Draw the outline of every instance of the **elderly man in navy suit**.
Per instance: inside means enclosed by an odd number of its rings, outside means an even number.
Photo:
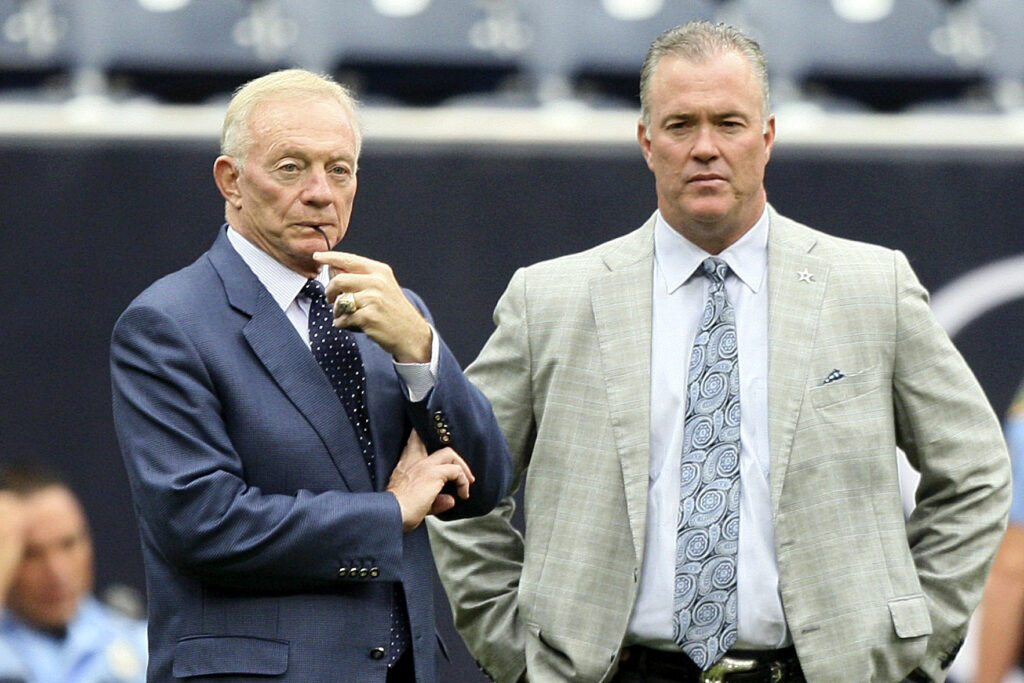
[[[113,331],[111,360],[114,416],[139,520],[147,578],[150,638],[149,680],[232,680],[428,682],[437,680],[438,640],[434,624],[431,555],[423,518],[431,514],[450,519],[487,513],[507,492],[510,476],[509,452],[486,399],[468,381],[431,324],[418,296],[399,286],[389,266],[349,253],[330,251],[346,234],[356,188],[361,137],[353,100],[339,84],[303,70],[285,70],[256,79],[238,90],[229,106],[213,175],[226,203],[226,221],[209,251],[188,267],[156,282],[129,305]]]

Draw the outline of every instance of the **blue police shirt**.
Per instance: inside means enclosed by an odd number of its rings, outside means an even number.
[[[1004,431],[1009,450],[1013,472],[1013,496],[1009,516],[1011,521],[1020,526],[1024,526],[1024,384],[1014,398],[1004,423]]]
[[[87,597],[82,603],[76,615],[69,624],[66,637],[62,639],[30,627],[16,617],[8,610],[0,614],[0,683],[144,683],[147,659],[146,622],[129,618],[101,603],[93,597]]]

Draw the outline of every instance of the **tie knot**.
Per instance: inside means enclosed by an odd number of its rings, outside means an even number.
[[[308,279],[302,288],[300,292],[313,301],[325,299],[325,294],[323,286],[318,280]]]
[[[703,274],[716,283],[723,283],[729,271],[729,266],[723,259],[716,257],[709,257],[702,262]]]

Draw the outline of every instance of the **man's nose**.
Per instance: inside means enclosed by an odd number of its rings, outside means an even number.
[[[307,177],[302,198],[305,203],[317,205],[325,205],[330,203],[333,198],[326,171],[319,169],[312,169]]]
[[[695,132],[694,142],[692,152],[693,156],[699,159],[705,160],[719,156],[718,152],[716,134],[712,126],[700,126]]]
[[[62,585],[66,583],[74,571],[74,565],[69,553],[56,552],[48,553],[42,560],[43,570],[47,578],[51,585]]]

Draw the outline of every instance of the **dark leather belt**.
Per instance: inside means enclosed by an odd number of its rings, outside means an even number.
[[[730,650],[707,671],[703,673],[685,653],[660,651],[640,646],[631,646],[624,649],[620,658],[620,669],[634,671],[653,678],[663,678],[684,683],[804,683],[805,680],[794,647],[772,650]]]

